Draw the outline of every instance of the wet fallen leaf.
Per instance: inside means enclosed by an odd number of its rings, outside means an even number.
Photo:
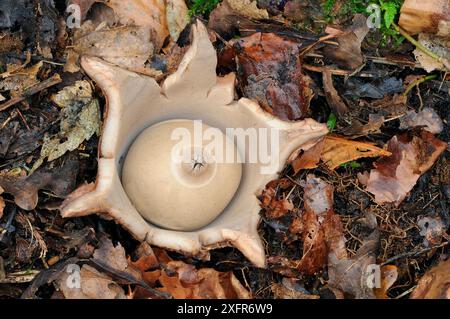
[[[378,231],[374,231],[364,242],[362,246],[358,250],[353,258],[340,258],[331,252],[329,256],[328,263],[329,285],[335,293],[337,297],[343,297],[343,292],[351,295],[357,299],[372,299],[376,297],[373,290],[369,284],[372,274],[370,266],[376,264],[376,253],[379,243],[379,236]]]
[[[67,152],[77,149],[85,140],[89,140],[94,134],[100,134],[100,109],[98,101],[92,97],[92,89],[88,81],[77,81],[73,86],[65,88],[53,97],[53,101],[60,107],[62,107],[61,115],[60,130],[56,136],[51,136],[45,135],[39,158],[33,165],[31,172],[35,171],[39,167],[43,164],[45,159],[49,162],[61,157]]]
[[[310,88],[310,84],[312,80],[301,72],[301,64],[298,56],[300,51],[301,44],[291,40],[285,39],[273,33],[256,33],[250,36],[242,38],[235,43],[236,56],[237,60],[239,84],[245,96],[251,99],[257,100],[262,107],[267,111],[285,120],[297,120],[306,116],[310,101],[313,96],[313,92]]]
[[[335,88],[333,84],[332,75],[331,70],[324,68],[322,75],[324,90],[326,99],[330,107],[335,114],[339,116],[343,116],[348,111],[348,107],[339,95]]]
[[[432,134],[426,131],[408,132],[396,135],[388,143],[387,150],[393,154],[389,157],[378,160],[375,164],[375,169],[372,169],[367,184],[367,191],[375,195],[375,200],[378,204],[393,203],[398,206],[408,194],[414,186],[421,175],[431,168],[431,167],[440,155],[447,148],[447,144],[434,137]]]
[[[417,127],[423,127],[423,129],[429,132],[434,134],[438,134],[442,132],[443,128],[443,122],[439,116],[433,108],[425,107],[421,111],[417,113],[413,110],[407,112],[405,116],[400,118],[400,129],[407,129]]]
[[[381,267],[380,272],[381,270],[381,274],[380,286],[379,288],[375,288],[374,291],[375,294],[377,299],[389,299],[388,294],[387,296],[388,291],[392,286],[394,284],[398,277],[398,271],[396,266],[394,265],[386,265]]]
[[[4,173],[0,174],[0,185],[6,193],[13,194],[16,205],[25,210],[31,210],[36,207],[38,200],[38,192],[41,188],[52,192],[57,196],[65,196],[75,189],[76,182],[76,178],[78,171],[78,161],[72,160],[68,160],[60,167],[56,167],[52,168],[46,167],[38,169],[32,174],[28,176],[23,176],[13,175],[10,173]]]
[[[399,93],[404,91],[403,81],[394,77],[385,77],[368,82],[357,79],[352,77],[345,84],[347,89],[344,95],[350,95],[353,97],[363,97],[375,99],[381,99],[390,94]]]
[[[43,64],[42,61],[28,68],[23,68],[21,64],[20,66],[14,65],[8,65],[7,72],[3,75],[4,79],[0,81],[0,91],[10,91],[11,97],[16,97],[20,95],[24,90],[38,83],[37,75]]]
[[[357,14],[353,19],[351,26],[339,34],[336,39],[338,46],[328,46],[324,48],[324,55],[335,62],[340,66],[353,70],[358,68],[363,64],[364,60],[361,50],[361,44],[370,29],[367,25],[367,20],[365,16],[361,14]]]
[[[411,299],[450,299],[450,260],[442,262],[427,272],[419,281],[417,286],[411,295]]]
[[[295,173],[297,173],[301,170],[315,168],[321,160],[329,169],[334,169],[342,164],[356,160],[360,158],[388,156],[392,154],[390,152],[379,148],[369,143],[348,140],[341,137],[328,135],[325,138],[292,162]]]

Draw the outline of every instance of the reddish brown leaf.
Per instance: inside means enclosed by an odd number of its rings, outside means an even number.
[[[269,219],[274,219],[279,218],[285,215],[289,212],[294,210],[294,205],[288,199],[284,198],[280,199],[276,197],[278,188],[285,189],[293,184],[287,179],[280,179],[278,180],[274,180],[268,183],[265,188],[262,192],[261,199],[261,207],[264,211],[265,216]]]
[[[381,159],[374,164],[376,168],[371,170],[369,179],[367,185],[367,190],[375,195],[375,201],[379,204],[394,203],[398,206],[402,202],[409,192],[414,186],[420,176],[428,170],[447,147],[446,143],[436,138],[430,133],[425,130],[420,132],[408,132],[394,136],[389,142],[387,148],[392,154],[390,157]]]
[[[235,47],[237,54],[237,60],[239,84],[245,96],[251,99],[255,99],[267,111],[277,116],[282,119],[297,120],[305,117],[313,93],[309,86],[312,80],[301,72],[301,66],[299,55],[301,44],[297,42],[283,38],[273,33],[255,33],[236,42]]]

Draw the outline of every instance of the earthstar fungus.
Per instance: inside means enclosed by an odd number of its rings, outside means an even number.
[[[198,21],[192,28],[193,40],[177,71],[168,77],[160,87],[153,78],[130,72],[93,57],[82,57],[82,67],[104,92],[107,100],[107,106],[101,141],[99,145],[98,171],[95,185],[83,185],[67,198],[61,207],[62,217],[82,216],[96,213],[119,223],[137,239],[164,248],[200,258],[208,258],[210,249],[227,246],[235,246],[256,266],[265,267],[265,255],[263,246],[257,231],[260,207],[256,196],[270,180],[276,178],[291,153],[298,148],[309,149],[322,136],[327,133],[326,125],[318,123],[311,119],[295,122],[282,121],[263,111],[257,103],[245,98],[234,101],[235,74],[231,73],[223,77],[216,76],[217,57],[205,27]],[[141,206],[135,199],[131,200],[122,183],[127,181],[122,169],[129,150],[133,151],[135,139],[139,144],[140,135],[148,127],[169,120],[200,121],[225,133],[227,128],[275,130],[279,132],[277,154],[271,154],[276,165],[275,170],[263,173],[267,164],[260,161],[242,163],[239,185],[234,195],[228,194],[231,198],[219,216],[208,217],[199,224],[191,225],[188,230],[174,230],[173,224],[165,225],[160,219],[157,225],[146,221],[135,207]],[[253,149],[237,142],[236,147],[243,158],[248,159]],[[167,211],[168,219],[189,210],[185,207],[177,207],[175,211]],[[163,198],[152,195],[153,201],[176,201],[180,199]],[[163,210],[166,204],[158,202],[154,207]],[[232,193],[234,186],[223,190]],[[208,225],[193,230],[203,223]],[[130,172],[139,174],[139,169]],[[153,176],[147,176],[151,183]]]

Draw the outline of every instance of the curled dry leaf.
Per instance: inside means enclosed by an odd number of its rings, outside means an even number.
[[[367,184],[367,190],[375,196],[375,202],[379,204],[392,203],[398,206],[402,202],[409,192],[414,186],[421,175],[431,168],[440,155],[447,147],[446,143],[436,138],[430,133],[426,131],[408,132],[396,135],[388,143],[387,150],[393,154],[389,157],[381,159],[375,163],[375,169],[372,169]]]
[[[450,260],[442,262],[438,265],[427,272],[419,281],[417,286],[411,295],[411,299],[450,299]]]
[[[439,116],[433,108],[425,107],[421,111],[417,113],[413,110],[407,112],[407,113],[404,117],[400,118],[400,129],[407,129],[417,127],[423,127],[423,129],[433,134],[438,134],[442,132],[443,128],[443,122]]]
[[[390,156],[390,152],[379,148],[369,143],[348,140],[341,137],[328,135],[324,139],[295,159],[292,163],[295,173],[297,173],[303,169],[309,169],[317,167],[321,160],[329,169],[334,169],[342,164],[361,158],[384,156]]]
[[[329,58],[339,65],[352,70],[359,68],[364,62],[364,58],[361,49],[361,44],[370,29],[367,25],[367,20],[365,16],[361,14],[357,14],[353,19],[352,27],[351,26],[342,32],[332,32],[337,34],[336,40],[338,43],[338,47],[332,46],[330,45],[324,48],[324,55]]]
[[[2,187],[6,193],[13,194],[16,205],[25,210],[32,210],[37,206],[38,198],[38,192],[41,188],[52,192],[57,196],[65,196],[75,189],[78,170],[78,161],[72,160],[68,160],[60,167],[49,168],[47,167],[41,168],[37,170],[32,174],[28,176],[19,176],[6,173],[0,174],[0,187]]]
[[[313,93],[310,87],[311,79],[306,75],[302,74],[299,56],[301,44],[297,42],[283,38],[273,33],[256,33],[250,36],[242,38],[235,43],[236,58],[238,73],[239,84],[244,95],[251,99],[255,99],[266,111],[275,115],[284,120],[298,120],[306,116]]]

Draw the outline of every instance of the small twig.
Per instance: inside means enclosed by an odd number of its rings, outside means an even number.
[[[443,247],[448,245],[450,242],[447,241],[447,242],[442,243],[439,245],[434,246],[417,251],[405,252],[407,253],[400,254],[389,259],[380,265],[383,266],[389,264],[399,259],[410,257],[414,257],[425,253],[429,251]]]
[[[403,36],[417,48],[432,58],[444,64],[445,67],[448,68],[448,62],[445,58],[441,57],[423,45],[418,41],[416,40],[404,30],[393,22],[392,21],[392,25],[396,31],[400,33]]]
[[[0,105],[0,111],[2,111],[16,104],[21,102],[35,94],[59,83],[62,81],[58,73],[52,76],[52,77],[45,80],[31,87],[24,92],[23,91],[22,95],[11,99],[5,103],[1,104]]]
[[[405,96],[407,96],[412,89],[416,86],[429,80],[431,80],[437,78],[437,74],[431,74],[433,75],[429,75],[416,80],[413,82],[408,86],[403,94]]]

